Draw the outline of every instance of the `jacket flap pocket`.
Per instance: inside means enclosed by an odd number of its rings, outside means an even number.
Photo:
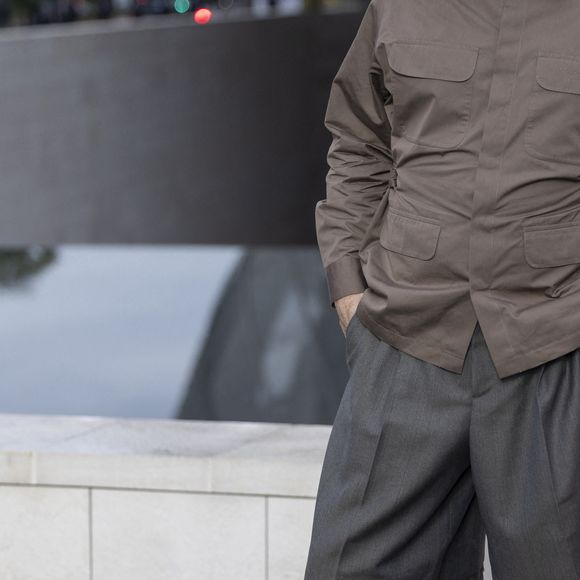
[[[543,53],[539,53],[536,65],[536,78],[539,85],[546,89],[556,91],[580,94],[580,58],[576,58],[560,56],[550,55]]]
[[[441,227],[437,220],[403,214],[392,208],[388,208],[385,217],[380,234],[380,244],[387,249],[408,256],[425,260],[429,260],[434,256],[440,232]]]
[[[580,263],[580,224],[559,224],[548,228],[540,229],[536,226],[532,226],[528,229],[524,227],[524,250],[526,259],[530,266],[538,268],[559,266]]]
[[[479,49],[475,47],[460,46],[440,43],[439,44],[399,41],[395,41],[389,45],[387,52],[388,56],[389,66],[398,73],[409,76],[438,79],[453,81],[464,81],[471,77],[474,72]]]

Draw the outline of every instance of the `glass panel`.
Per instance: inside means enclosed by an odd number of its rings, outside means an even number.
[[[3,248],[0,252],[0,412],[174,418],[331,423],[347,380],[343,339],[334,310],[329,307],[326,285],[317,248],[245,248],[237,246],[110,246],[69,245],[56,247]]]

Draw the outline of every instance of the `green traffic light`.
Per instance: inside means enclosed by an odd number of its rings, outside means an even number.
[[[189,0],[174,0],[174,8],[176,12],[181,13],[185,13],[189,10],[190,4]]]

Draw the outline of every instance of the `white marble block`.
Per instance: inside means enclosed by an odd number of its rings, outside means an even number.
[[[312,527],[315,501],[311,499],[287,498],[269,497],[268,502],[268,567],[269,571],[268,580],[303,580]]]
[[[119,490],[94,490],[92,503],[94,571],[93,580],[265,580],[266,552],[266,533],[265,498],[252,496]]]
[[[0,579],[5,580],[90,580],[90,560],[88,490],[64,488],[36,487],[0,485]]]

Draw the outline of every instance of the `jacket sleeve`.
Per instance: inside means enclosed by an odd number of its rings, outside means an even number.
[[[327,281],[331,307],[335,307],[335,300],[347,295],[362,292],[367,286],[361,267],[358,251],[363,237],[375,210],[385,191],[393,166],[390,144],[391,128],[383,106],[390,95],[383,83],[382,69],[375,56],[376,32],[376,0],[371,0],[363,16],[355,37],[332,82],[323,125],[331,132],[332,140],[327,155],[326,198],[318,201],[315,207],[316,234]]]

